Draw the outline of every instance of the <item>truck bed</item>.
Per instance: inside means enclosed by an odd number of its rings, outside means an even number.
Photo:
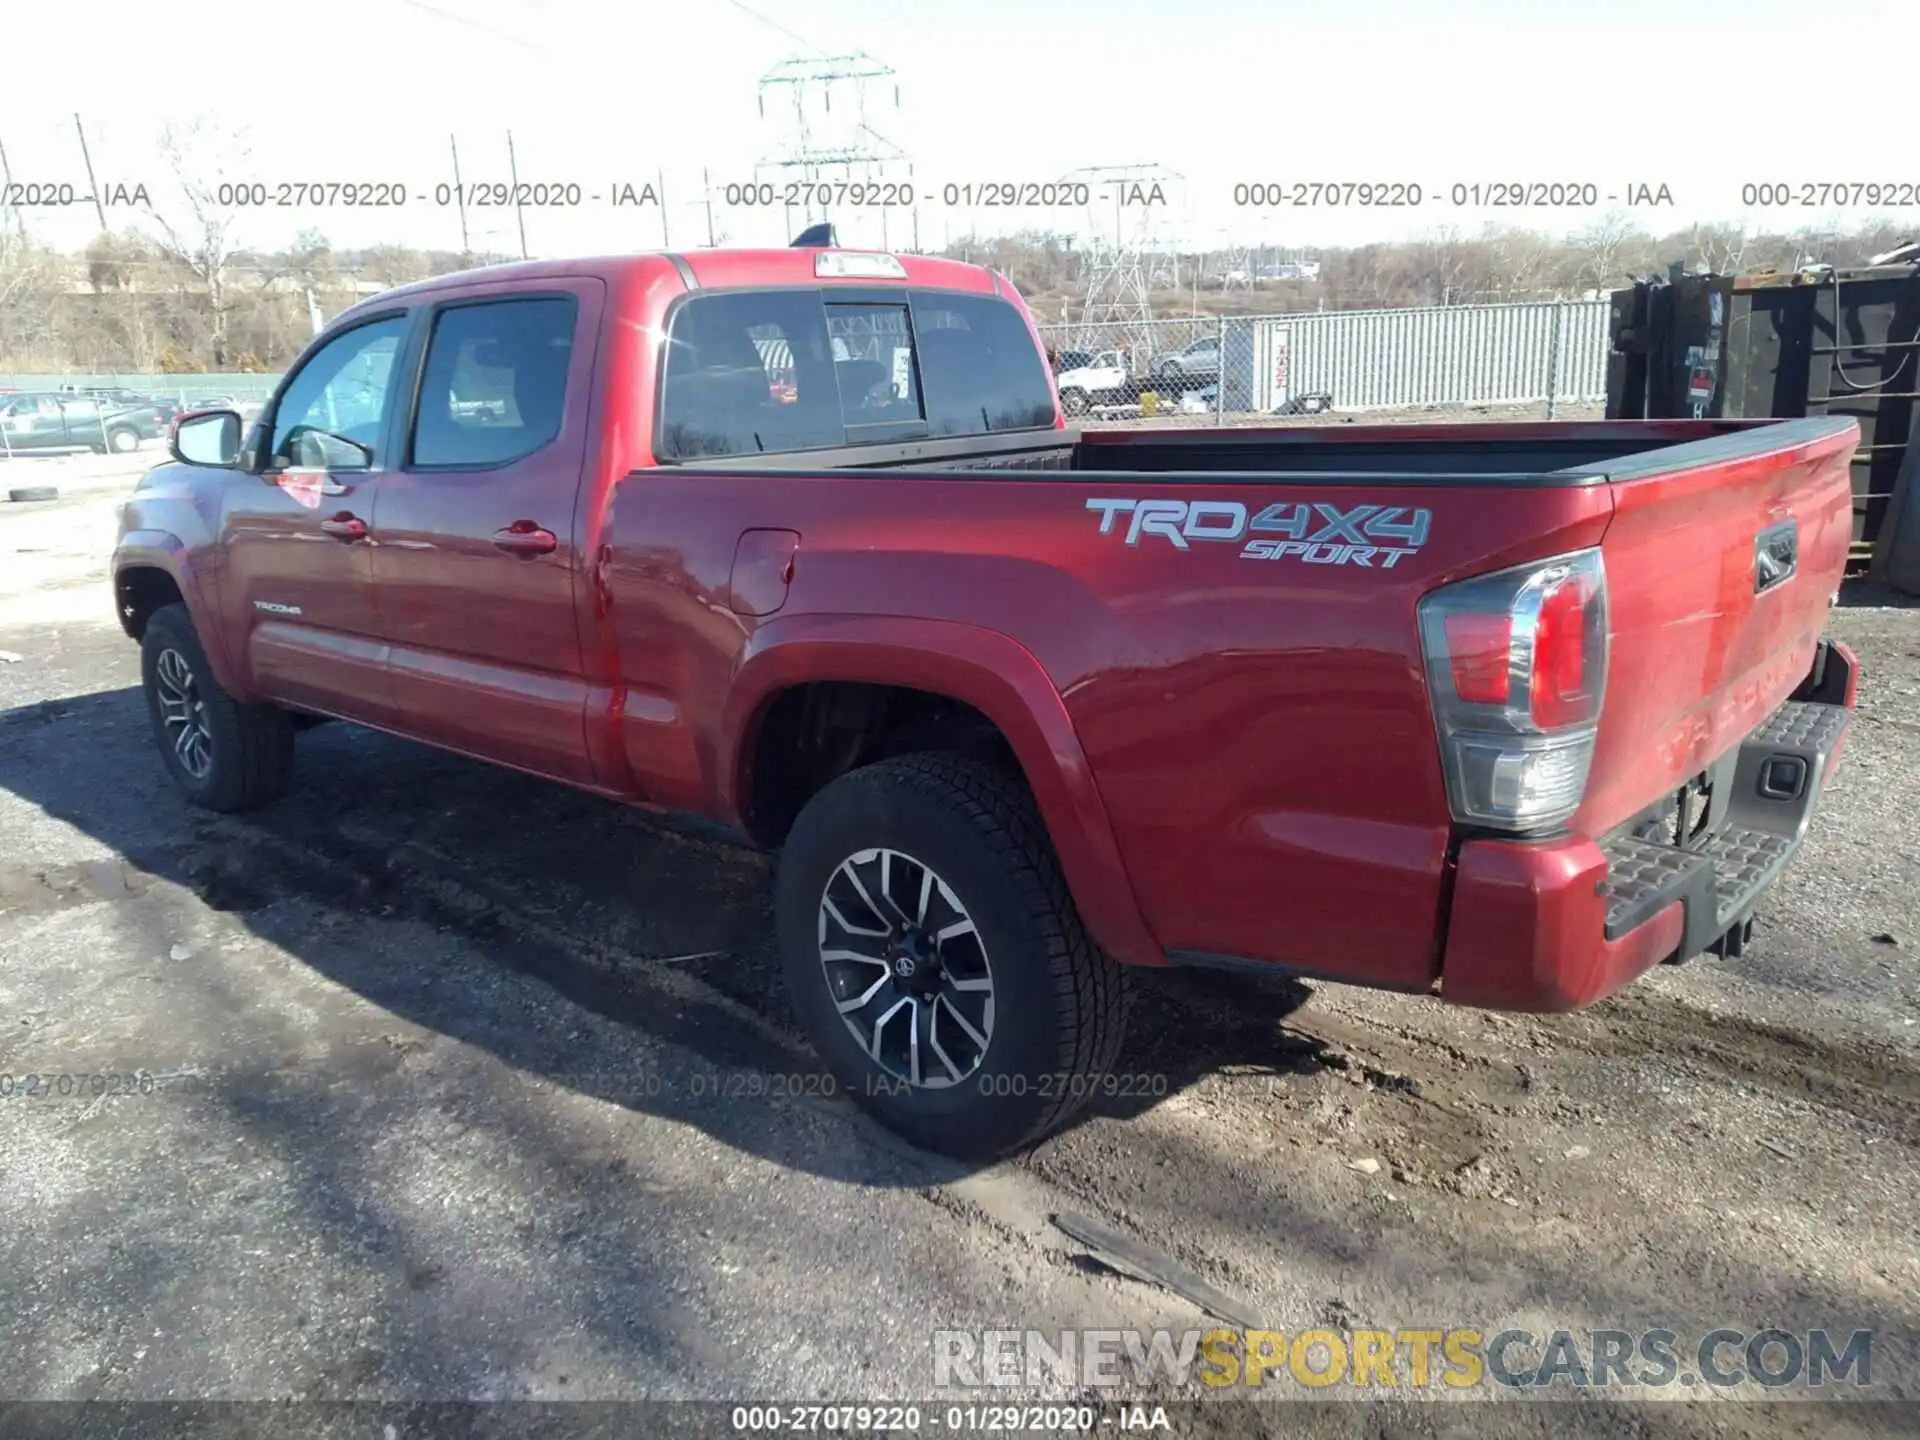
[[[630,713],[660,714],[663,723],[630,725],[636,755],[671,754],[688,787],[657,798],[692,809],[718,738],[678,719],[690,675],[716,710],[739,668],[782,636],[837,635],[863,617],[895,617],[901,639],[991,632],[1016,642],[1066,708],[1149,926],[1166,950],[1253,957],[1379,984],[1425,988],[1438,973],[1449,866],[1462,837],[1450,822],[1416,616],[1423,596],[1466,578],[1597,547],[1609,586],[1606,692],[1587,788],[1570,830],[1598,844],[1693,783],[1767,721],[1807,674],[1845,560],[1853,423],[1821,418],[1779,423],[1692,421],[1056,431],[650,469],[618,489],[614,520],[613,606],[645,584],[647,555],[681,554],[691,575],[726,577],[742,515],[795,536],[791,591],[768,618],[722,626],[697,606],[683,622],[623,629],[620,671]],[[1756,545],[1790,522],[1798,552],[1784,584],[1756,584]],[[1297,521],[1302,530],[1286,545],[1264,537]]]
[[[897,470],[928,474],[961,474],[983,470],[1070,470],[1105,475],[1151,474],[1168,480],[1301,479],[1406,484],[1447,483],[1581,486],[1634,478],[1677,464],[1709,464],[1752,451],[1754,431],[1766,429],[1763,449],[1795,444],[1828,432],[1836,422],[1742,420],[1630,421],[1226,427],[1178,426],[1028,432],[770,455],[747,462],[738,457],[683,462],[672,468],[831,474]],[[1689,447],[1682,457],[1666,455],[1679,445]]]

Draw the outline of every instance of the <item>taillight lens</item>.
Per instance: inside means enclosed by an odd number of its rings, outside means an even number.
[[[1419,613],[1423,649],[1453,815],[1457,821],[1524,834],[1554,828],[1571,816],[1584,796],[1605,685],[1607,654],[1606,581],[1600,551],[1591,549],[1445,586],[1422,599]]]

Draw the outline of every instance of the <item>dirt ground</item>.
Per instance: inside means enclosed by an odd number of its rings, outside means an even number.
[[[1223,1322],[1172,1289],[1115,1271],[1054,1221],[1089,1216],[1205,1280],[1262,1327],[1676,1331],[1685,1348],[1714,1329],[1872,1331],[1871,1387],[1780,1400],[1755,1384],[1543,1399],[1482,1385],[1494,1405],[1405,1384],[1326,1406],[1289,1381],[1245,1399],[1148,1389],[1178,1434],[1882,1435],[1920,1433],[1920,1025],[1920,609],[1898,596],[1850,586],[1831,628],[1861,655],[1863,694],[1845,763],[1743,958],[1659,970],[1615,1000],[1572,1017],[1504,1017],[1330,985],[1152,974],[1136,985],[1125,1072],[1165,1077],[1155,1096],[1109,1102],[1020,1161],[973,1171],[904,1149],[820,1086],[773,981],[766,858],[579,794],[339,725],[303,735],[296,793],[263,814],[228,820],[188,810],[162,774],[105,583],[114,509],[145,457],[17,462],[0,481],[62,484],[58,502],[0,505],[0,1210],[0,1400],[309,1399],[1006,1400],[933,1387],[935,1329],[1212,1328]],[[732,1433],[720,1410],[695,1428]]]

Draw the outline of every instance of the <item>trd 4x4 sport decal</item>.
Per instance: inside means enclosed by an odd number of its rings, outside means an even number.
[[[1114,534],[1120,516],[1128,516],[1123,543],[1136,547],[1144,536],[1158,536],[1181,550],[1192,549],[1191,542],[1243,542],[1239,557],[1254,560],[1298,559],[1307,563],[1389,568],[1418,551],[1428,538],[1432,516],[1428,509],[1362,504],[1345,509],[1323,502],[1278,502],[1250,517],[1246,505],[1230,500],[1126,499],[1087,499],[1086,508],[1100,514],[1100,534]],[[1250,535],[1285,537],[1246,539]]]

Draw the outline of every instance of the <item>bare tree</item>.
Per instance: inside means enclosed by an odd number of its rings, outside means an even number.
[[[356,269],[384,288],[390,288],[425,278],[428,272],[422,257],[416,252],[403,246],[389,244],[374,247],[359,256]]]
[[[1581,281],[1586,288],[1607,292],[1629,276],[1628,259],[1645,243],[1645,236],[1625,213],[1617,210],[1595,220],[1575,237],[1575,244],[1582,258],[1579,273]]]
[[[1748,247],[1750,238],[1745,225],[1723,224],[1695,225],[1692,232],[1689,249],[1693,258],[1714,274],[1735,274],[1740,272]]]
[[[143,251],[139,237],[105,236],[77,255],[38,246],[0,222],[0,369],[194,372],[212,368],[281,368],[296,355],[311,333],[305,293],[309,287],[328,313],[337,313],[370,289],[514,257],[385,246],[338,252],[319,231],[307,230],[277,252],[243,249],[234,233],[234,210],[220,205],[218,150],[190,149],[190,131],[172,137],[190,183],[177,199],[155,192],[167,240]],[[1261,281],[1255,289],[1198,290],[1200,314],[1263,314],[1544,298],[1612,288],[1661,259],[1685,256],[1725,272],[1823,262],[1850,267],[1913,236],[1911,230],[1884,224],[1786,234],[1742,233],[1735,227],[1688,227],[1654,239],[1615,214],[1573,237],[1494,227],[1469,236],[1446,230],[1415,241],[1319,250],[1316,280]],[[963,247],[974,257],[1009,275],[1036,314],[1048,323],[1078,311],[1083,256],[1069,238],[1036,230],[1029,234],[969,237]],[[1183,257],[1181,290],[1160,292],[1170,314],[1195,308],[1192,273],[1219,274],[1242,252],[1221,245]]]
[[[1443,227],[1404,251],[1401,265],[1397,267],[1426,303],[1444,306],[1461,303],[1474,287],[1470,278],[1475,268],[1474,244],[1453,227]]]
[[[249,180],[251,151],[243,133],[219,125],[203,116],[182,126],[170,122],[161,130],[160,149],[179,191],[178,223],[157,207],[149,209],[162,234],[165,253],[192,274],[204,290],[210,317],[210,357],[214,370],[225,369],[229,361],[228,330],[234,299],[232,266],[238,250],[237,233],[243,211],[232,202],[232,191],[222,189]]]
[[[88,280],[95,294],[126,292],[131,289],[148,288],[156,266],[165,262],[147,237],[131,230],[101,232],[88,246],[85,252]]]
[[[49,345],[52,314],[61,288],[58,257],[30,243],[20,230],[0,224],[0,355],[15,362],[40,357],[52,358]]]

